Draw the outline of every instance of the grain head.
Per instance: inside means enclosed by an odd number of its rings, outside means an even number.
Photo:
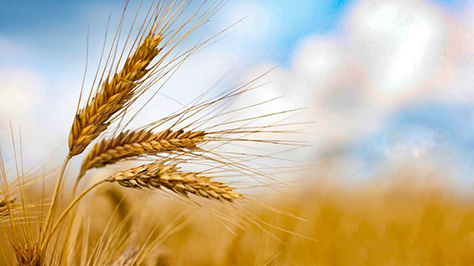
[[[100,168],[117,162],[122,160],[135,158],[148,155],[155,155],[161,153],[168,153],[195,149],[199,143],[204,142],[205,132],[201,131],[194,132],[179,130],[166,130],[155,133],[151,131],[143,130],[137,131],[129,131],[121,133],[117,137],[106,138],[94,145],[85,158],[82,163],[80,176],[82,176],[89,170],[95,168]]]
[[[231,202],[237,199],[243,198],[243,195],[236,192],[230,187],[223,183],[212,181],[207,177],[202,176],[197,173],[188,173],[180,171],[176,165],[167,165],[159,162],[155,163],[147,164],[125,170],[114,174],[107,179],[110,182],[116,182],[123,187],[136,188],[153,188],[158,189],[165,188],[179,195],[184,196],[191,194],[205,198]]]

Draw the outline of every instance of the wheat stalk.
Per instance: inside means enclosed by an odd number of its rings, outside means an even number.
[[[89,170],[95,168],[100,168],[117,162],[121,160],[147,155],[154,155],[159,153],[195,149],[199,143],[204,142],[206,133],[202,131],[195,132],[179,130],[174,131],[170,129],[155,133],[151,131],[145,130],[121,132],[117,137],[105,139],[95,145],[89,152],[84,159],[81,167],[80,178]]]
[[[231,187],[219,182],[211,181],[209,177],[200,176],[196,173],[189,173],[181,172],[176,165],[166,165],[160,162],[156,163],[147,164],[132,168],[116,173],[108,178],[107,181],[112,182],[116,182],[122,186],[132,188],[155,188],[160,189],[163,187],[176,193],[182,196],[186,196],[190,194],[210,199],[222,200],[231,202],[244,196],[234,191]]]

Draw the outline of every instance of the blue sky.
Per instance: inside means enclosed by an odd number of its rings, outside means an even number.
[[[112,12],[122,5],[122,1],[104,0],[99,1],[87,0],[68,1],[46,0],[19,0],[15,1],[1,1],[0,6],[0,34],[19,38],[31,34],[36,37],[38,33],[42,33],[46,30],[62,30],[67,27],[70,33],[79,30],[85,31],[86,25],[77,22],[95,23],[83,17],[87,9],[96,6],[111,7],[110,11]],[[293,1],[277,0],[263,0],[259,2],[274,16],[285,23],[280,23],[282,36],[278,45],[282,47],[288,47],[292,48],[297,40],[309,34],[334,30],[341,16],[355,0],[330,0],[326,1],[300,0]],[[462,9],[468,1],[464,0],[429,0],[451,9]],[[63,32],[50,32],[53,37]]]
[[[77,40],[84,40],[89,24],[93,29],[103,27],[109,12],[102,18],[93,15],[95,9],[109,10],[116,17],[118,16],[122,5],[122,1],[92,1],[88,0],[74,1],[26,1],[1,1],[0,6],[0,35],[18,40],[28,45],[33,49],[39,49],[38,53],[46,54],[52,50],[57,54],[67,53],[72,50],[82,54],[85,42]],[[296,45],[303,37],[313,33],[324,33],[335,29],[341,16],[351,1],[332,0],[328,1],[313,1],[309,0],[290,1],[280,0],[274,1],[270,0],[258,1],[278,24],[272,25],[278,29],[271,40],[266,39],[264,45],[271,42],[271,46],[262,48],[266,53],[260,60],[271,60],[281,64],[287,64],[290,56]],[[68,40],[65,36],[74,36]]]
[[[19,0],[17,1],[1,1],[0,6],[0,36],[15,39],[27,45],[32,49],[38,49],[38,53],[47,54],[53,50],[60,58],[62,54],[67,54],[71,51],[76,51],[78,55],[84,51],[84,39],[87,34],[88,25],[99,29],[103,26],[110,11],[117,17],[123,2],[109,0],[95,1],[89,0],[67,1],[44,0],[40,1],[32,0]],[[341,17],[355,1],[333,0],[299,0],[295,1],[277,0],[264,0],[260,1],[246,1],[258,3],[278,22],[274,27],[278,28],[275,35],[260,44],[267,46],[262,48],[265,52],[260,60],[273,61],[280,65],[287,65],[298,42],[308,35],[317,33],[326,34],[337,31]],[[429,0],[441,5],[446,9],[462,9],[468,0]],[[95,9],[108,10],[102,19],[90,11]],[[65,38],[65,36],[75,36],[72,38]]]

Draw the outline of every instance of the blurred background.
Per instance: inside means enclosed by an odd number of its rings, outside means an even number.
[[[252,79],[275,67],[263,80],[271,82],[258,92],[263,99],[285,95],[269,109],[276,110],[306,107],[302,120],[315,122],[305,128],[311,147],[299,151],[296,158],[305,164],[316,164],[316,170],[327,172],[351,185],[410,167],[421,169],[427,183],[434,174],[449,176],[453,184],[461,192],[472,192],[474,148],[474,112],[472,108],[474,94],[474,2],[465,0],[320,1],[310,0],[286,1],[274,0],[252,1],[229,1],[191,41],[220,32],[236,22],[241,21],[221,35],[217,42],[191,58],[173,77],[161,92],[165,97],[157,96],[155,108],[142,113],[141,117],[158,116],[173,108],[173,98],[188,103],[223,77],[222,88],[228,89],[234,84]],[[89,38],[89,69],[86,87],[92,81],[110,16],[112,33],[121,14],[124,1],[34,1],[21,0],[0,2],[0,142],[5,159],[12,156],[11,126],[17,136],[21,131],[25,162],[37,162],[49,154],[59,154],[58,159],[50,159],[58,165],[67,149],[67,136],[77,103],[86,61],[87,38]],[[132,1],[127,21],[131,22],[138,1]]]

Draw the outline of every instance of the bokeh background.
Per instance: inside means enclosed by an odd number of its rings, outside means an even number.
[[[157,97],[155,108],[141,116],[164,114],[173,107],[169,98],[189,102],[224,76],[223,88],[228,89],[230,84],[251,79],[276,66],[278,67],[264,78],[272,82],[260,91],[262,98],[286,95],[284,99],[269,108],[288,109],[307,106],[302,120],[315,122],[305,128],[311,147],[297,153],[303,163],[314,164],[351,184],[370,179],[380,174],[394,172],[409,165],[431,170],[424,173],[428,177],[435,165],[437,172],[450,177],[453,184],[462,192],[471,192],[474,154],[474,113],[472,109],[474,90],[474,2],[465,0],[319,1],[311,0],[285,1],[275,0],[253,1],[229,1],[204,29],[193,36],[194,40],[217,33],[238,21],[244,19],[220,36],[219,41],[193,57],[180,69],[161,92],[165,97]],[[12,155],[10,122],[16,135],[21,132],[25,161],[35,162],[52,153],[61,154],[51,162],[58,163],[67,149],[66,137],[76,105],[84,71],[87,40],[89,35],[89,85],[100,54],[108,20],[111,16],[111,29],[115,28],[123,7],[123,1],[0,1],[0,134],[1,146],[5,159]],[[133,0],[130,9],[135,11],[136,4]]]

